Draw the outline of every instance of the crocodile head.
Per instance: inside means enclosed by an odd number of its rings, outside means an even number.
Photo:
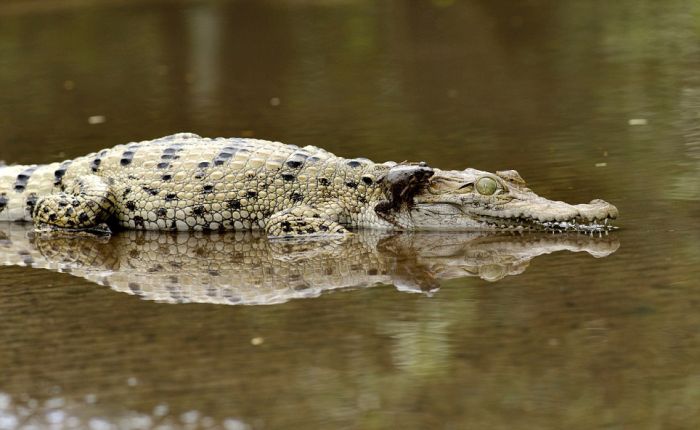
[[[419,230],[502,230],[602,232],[614,229],[611,222],[618,214],[616,207],[602,200],[594,200],[587,204],[570,204],[546,199],[531,191],[517,172],[513,170],[492,173],[471,169],[460,171],[445,171],[421,165],[409,168],[417,171],[411,186],[406,188],[411,199],[405,199],[402,209],[397,208],[393,218],[394,223],[404,228]]]

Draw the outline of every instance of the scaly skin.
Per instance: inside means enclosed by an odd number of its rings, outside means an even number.
[[[506,229],[599,231],[608,229],[607,221],[617,216],[617,208],[600,200],[577,206],[547,200],[531,192],[515,171],[491,173],[469,169],[462,171],[444,171],[419,164],[375,163],[366,159],[345,159],[313,146],[301,147],[254,139],[206,139],[193,134],[182,133],[150,141],[121,145],[69,161],[36,166],[10,166],[0,168],[0,221],[33,221],[39,231],[109,231],[107,225],[131,229],[220,231],[263,229],[270,236],[322,236],[347,234],[347,229],[360,227],[388,230],[502,230]]]

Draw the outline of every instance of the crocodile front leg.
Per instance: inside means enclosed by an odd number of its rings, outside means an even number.
[[[32,216],[36,231],[93,231],[101,233],[110,232],[104,224],[114,212],[115,198],[109,186],[102,178],[92,175],[87,175],[68,182],[63,192],[46,196],[37,201]]]
[[[268,236],[273,237],[326,236],[332,236],[345,235],[350,233],[344,227],[335,221],[329,219],[327,214],[319,209],[304,205],[305,206],[298,206],[275,213],[268,220],[265,227]]]

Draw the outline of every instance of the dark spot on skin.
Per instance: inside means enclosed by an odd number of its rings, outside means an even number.
[[[140,216],[135,216],[134,219],[135,226],[139,227],[144,227],[144,218]]]
[[[312,156],[307,159],[307,162],[311,163],[315,163],[321,160],[320,159],[319,157]]]
[[[205,176],[204,175],[203,173],[199,173],[195,174],[194,178],[197,179],[201,179]]]
[[[89,220],[89,216],[85,213],[84,212],[79,214],[78,219],[80,222],[84,224],[88,222]]]
[[[162,162],[157,164],[157,168],[162,169],[168,168],[170,166],[169,163],[165,162]]]
[[[156,264],[156,265],[149,268],[146,270],[150,273],[154,273],[159,272],[163,270],[163,266],[159,264]]]
[[[133,201],[127,201],[125,205],[128,210],[134,211],[136,208],[135,202]]]
[[[294,192],[290,194],[290,199],[294,202],[299,202],[303,200],[303,195],[297,192]]]
[[[323,186],[329,186],[330,184],[330,180],[322,177],[323,178],[318,178],[318,183]]]
[[[257,196],[257,192],[253,191],[248,191],[247,193],[247,197],[250,198],[256,198]]]
[[[288,221],[284,221],[280,223],[282,230],[287,233],[291,232],[292,231],[292,227],[290,222]]]
[[[204,206],[202,206],[200,205],[193,208],[193,214],[197,216],[202,216],[206,212]]]
[[[68,216],[72,216],[74,213],[74,208],[72,207],[68,207],[65,212],[66,215]]]
[[[163,175],[161,179],[164,181],[170,181],[172,179],[172,175],[168,174],[164,174],[166,175]]]
[[[16,179],[14,186],[15,191],[20,192],[24,191],[26,187],[28,181],[32,174],[37,168],[39,166],[33,166],[26,169],[19,174]]]
[[[137,178],[136,176],[132,175],[128,175],[127,178],[131,180],[136,180]]]
[[[235,200],[229,200],[227,204],[228,208],[236,210],[241,208],[241,205],[239,200],[233,199]]]
[[[214,276],[220,276],[220,273],[218,271],[214,270],[210,270],[208,271],[209,275]]]
[[[157,216],[161,217],[165,217],[167,213],[167,210],[164,208],[158,208],[156,212]]]
[[[141,291],[139,284],[133,282],[129,282],[131,283],[128,283],[128,287],[132,292],[137,293]]]
[[[74,198],[71,202],[71,204],[73,207],[77,207],[81,205],[80,204],[79,200],[75,199]]]
[[[198,165],[199,168],[208,168],[210,164],[208,163],[210,162],[200,162]]]
[[[177,225],[176,220],[173,220],[171,223],[171,229],[176,230],[177,230]]]
[[[58,204],[59,206],[60,207],[64,207],[68,205],[68,204],[67,200],[61,200],[61,202],[60,200]]]
[[[349,167],[354,168],[360,167],[363,164],[356,160],[351,160],[346,163]]]
[[[170,160],[174,158],[175,157],[171,154],[163,154],[161,157],[162,160]]]
[[[365,176],[362,177],[362,182],[367,185],[372,185],[374,181],[373,180],[372,178]]]
[[[178,284],[179,282],[178,276],[172,275],[168,278],[170,282],[174,284]]]
[[[385,200],[380,202],[375,206],[375,212],[380,214],[384,214],[388,212],[392,209],[393,205],[388,201]]]
[[[94,160],[93,158],[91,165],[91,169],[93,172],[97,172],[101,163],[101,159],[99,158],[95,158]]]
[[[62,179],[66,172],[72,161],[66,161],[61,164],[58,169],[54,171],[54,185],[60,185],[62,181]]]
[[[282,174],[282,179],[285,181],[289,182],[294,181],[296,177],[294,175],[290,174]]]
[[[55,222],[57,219],[57,214],[53,213],[48,216],[48,220],[51,222]]]
[[[157,196],[155,195],[159,194],[159,190],[156,190],[146,186],[141,187],[144,191],[152,196]]]
[[[213,191],[214,187],[214,185],[209,184],[204,186],[203,187],[202,189],[203,193],[210,193]]]
[[[34,261],[31,255],[25,252],[20,252],[20,255],[23,257],[22,260],[25,265],[30,266],[34,263]]]
[[[367,203],[367,201],[365,197],[363,196],[359,196],[358,199],[359,202],[363,204]]]
[[[60,168],[56,170],[55,170],[54,174],[55,178],[54,179],[54,185],[59,185],[62,181],[63,176],[65,175],[66,171],[65,169],[60,169]]]
[[[356,182],[352,181],[346,181],[345,185],[350,188],[355,189],[357,188],[358,184]]]
[[[127,187],[122,194],[123,199],[124,198],[127,197],[128,194],[131,193],[131,188],[129,187]]]
[[[33,209],[36,204],[38,198],[36,194],[37,193],[30,193],[30,194],[27,198],[26,202],[27,208],[30,212],[30,214],[33,210]]]
[[[295,160],[288,160],[286,163],[287,166],[295,169],[301,167],[303,163],[301,161]]]
[[[378,274],[378,273],[377,269],[369,269],[368,271],[368,275],[373,276]]]
[[[165,200],[168,201],[176,200],[177,198],[177,197],[176,193],[170,193],[165,196]]]
[[[214,160],[214,165],[216,166],[220,166],[224,164],[225,162],[225,160],[217,158],[217,159]]]
[[[123,166],[126,166],[130,164],[132,161],[132,159],[128,158],[123,158],[120,160],[120,164]]]
[[[45,213],[49,213],[49,208],[45,206],[44,208],[43,206],[42,212]]]

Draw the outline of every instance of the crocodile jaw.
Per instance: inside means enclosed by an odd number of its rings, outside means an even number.
[[[522,231],[560,231],[601,232],[615,229],[611,221],[617,217],[617,209],[612,205],[601,200],[595,200],[588,204],[570,205],[562,202],[548,201],[548,203],[516,202],[504,205],[497,210],[469,205],[460,205],[449,203],[418,203],[411,211],[412,228],[419,230],[484,230],[501,231],[505,230]]]
[[[588,204],[571,205],[563,202],[551,201],[539,198],[543,201],[515,202],[506,203],[499,211],[489,210],[473,210],[468,215],[485,225],[485,229],[498,230],[570,231],[589,232],[605,231],[614,229],[611,221],[617,217],[618,210],[612,205],[602,200],[595,200]]]
[[[495,174],[468,169],[464,171],[438,171],[427,188],[414,198],[414,204],[409,210],[409,221],[413,229],[434,230],[551,231],[600,232],[616,229],[610,222],[618,217],[618,209],[611,204],[599,199],[594,200],[587,204],[578,204],[574,205],[559,201],[549,200],[536,194],[526,187],[524,181],[515,173],[517,180],[513,180],[509,172],[499,172]],[[478,179],[485,176],[492,178],[498,182],[500,191],[496,194],[487,196],[479,194],[473,185]]]

